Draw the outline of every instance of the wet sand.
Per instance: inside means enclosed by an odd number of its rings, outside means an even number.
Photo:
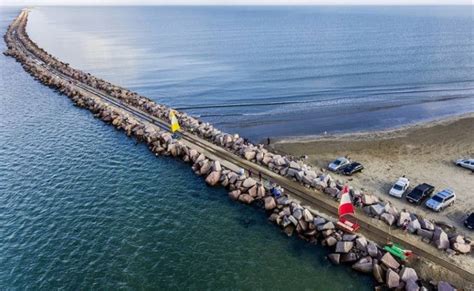
[[[389,200],[400,209],[408,209],[434,220],[441,221],[454,226],[472,238],[472,233],[463,226],[463,221],[467,214],[474,211],[474,172],[456,166],[453,161],[462,157],[474,157],[474,113],[444,120],[410,126],[394,130],[375,132],[350,134],[335,136],[307,137],[278,140],[273,146],[277,150],[297,156],[308,155],[308,163],[323,168],[334,158],[347,155],[353,160],[361,162],[365,167],[364,172],[350,177],[332,174],[335,178],[349,181],[352,186],[376,194],[385,200]],[[399,199],[389,196],[388,192],[393,183],[402,175],[406,175],[410,179],[411,185],[409,190],[421,183],[426,182],[436,187],[435,193],[447,187],[454,189],[457,195],[457,200],[454,205],[437,214],[422,206],[414,206],[408,203],[405,198]]]

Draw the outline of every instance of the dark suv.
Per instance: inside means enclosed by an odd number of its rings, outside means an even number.
[[[421,204],[421,202],[427,198],[431,196],[431,195],[434,191],[434,187],[426,183],[424,183],[419,185],[410,192],[406,197],[406,198],[410,203]]]
[[[350,176],[358,172],[362,172],[363,168],[364,169],[363,165],[357,162],[352,162],[352,163],[342,168],[340,171],[342,174]]]

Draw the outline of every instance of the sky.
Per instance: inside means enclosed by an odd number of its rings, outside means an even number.
[[[0,0],[0,5],[12,5],[16,6],[35,5],[473,5],[472,0]]]

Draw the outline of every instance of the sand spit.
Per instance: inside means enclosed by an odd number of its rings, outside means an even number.
[[[352,159],[361,162],[365,167],[364,172],[349,178],[335,174],[338,179],[349,180],[352,186],[381,196],[400,209],[406,208],[435,221],[439,221],[455,227],[460,231],[470,235],[462,223],[467,214],[474,210],[474,200],[473,196],[474,182],[474,173],[456,166],[453,161],[462,157],[474,156],[474,113],[461,116],[433,122],[420,124],[395,130],[334,136],[327,136],[310,139],[306,137],[302,139],[282,140],[275,144],[275,149],[294,155],[308,155],[308,163],[324,169],[330,161],[339,156],[348,156]],[[435,213],[422,206],[415,207],[405,201],[387,195],[388,191],[399,176],[406,175],[410,180],[412,186],[425,182],[433,185],[439,190],[450,187],[455,190],[458,199],[453,206],[439,213]]]

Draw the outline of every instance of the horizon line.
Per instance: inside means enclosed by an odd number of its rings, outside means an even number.
[[[217,4],[207,3],[196,4],[182,3],[168,4],[164,3],[156,4],[149,3],[145,4],[123,3],[111,4],[106,4],[100,3],[96,4],[92,3],[83,4],[73,3],[63,3],[59,4],[11,4],[0,4],[0,7],[26,7],[24,8],[33,7],[53,7],[76,6],[100,6],[104,7],[111,6],[144,6],[142,7],[151,6],[166,6],[170,7],[175,6],[223,6],[239,6],[243,7],[248,6],[269,6],[267,7],[276,6],[286,7],[299,6],[344,6],[348,7],[353,6],[371,6],[376,7],[411,6],[409,7],[417,6],[421,7],[434,6],[474,6],[474,3],[470,4],[456,3],[439,3],[435,4],[421,3],[390,3],[384,4],[362,3],[353,4],[337,3],[327,4],[321,3],[317,4],[299,3],[289,4],[291,3],[275,3],[269,4],[261,3],[249,4],[251,3],[239,4],[238,3],[232,4]]]

